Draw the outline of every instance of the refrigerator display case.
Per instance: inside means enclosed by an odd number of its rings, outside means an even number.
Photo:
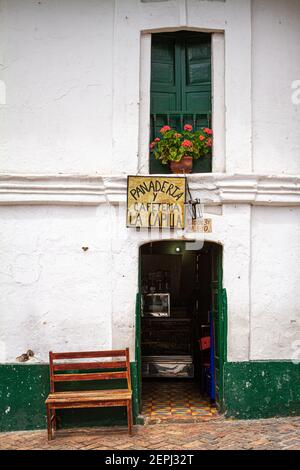
[[[170,317],[170,293],[151,293],[149,294],[144,294],[142,297],[142,316],[147,317]]]
[[[145,293],[142,296],[142,336],[142,376],[150,378],[194,378],[194,369],[191,346],[191,320],[188,316],[185,308],[172,308],[172,314],[170,311],[170,293],[166,292],[163,293],[157,292]]]

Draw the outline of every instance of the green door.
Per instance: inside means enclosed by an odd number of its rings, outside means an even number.
[[[226,290],[222,288],[222,255],[221,246],[215,244],[212,249],[212,276],[211,280],[212,294],[212,308],[214,332],[214,346],[215,380],[215,390],[216,402],[219,410],[223,413],[224,407],[224,363],[226,360],[227,353],[226,349],[227,339],[227,303]]]
[[[179,33],[152,34],[151,65],[151,140],[158,136],[160,128],[167,124],[180,131],[186,123],[191,124],[196,128],[204,126],[210,126],[211,108],[211,34],[179,32]],[[194,172],[211,172],[211,157],[206,157],[195,162]],[[169,167],[158,162],[151,154],[150,159],[150,173],[169,173]]]

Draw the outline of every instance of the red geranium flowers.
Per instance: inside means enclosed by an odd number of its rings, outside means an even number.
[[[184,156],[189,156],[195,159],[201,158],[210,153],[210,149],[212,146],[212,135],[213,133],[211,129],[207,127],[194,131],[192,124],[184,124],[182,133],[177,130],[172,128],[168,125],[164,125],[160,130],[161,137],[157,137],[150,143],[150,148],[153,152],[156,159],[160,160],[162,164],[166,164],[171,161],[179,162]]]
[[[171,130],[171,127],[167,125],[163,126],[160,130],[160,133],[163,134],[166,132]]]
[[[192,143],[190,140],[185,139],[182,143],[181,145],[186,148],[188,148],[192,147],[193,144]]]

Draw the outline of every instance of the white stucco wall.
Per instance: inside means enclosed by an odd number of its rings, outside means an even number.
[[[252,230],[251,245],[252,249],[251,272],[251,315],[250,358],[254,360],[267,358],[274,359],[289,359],[296,353],[295,359],[299,359],[300,317],[300,272],[299,268],[300,256],[300,208],[278,208],[254,207],[252,215]]]
[[[259,173],[286,173],[295,174],[300,173],[300,100],[296,103],[291,99],[296,89],[291,87],[296,80],[300,89],[300,53],[299,49],[300,39],[300,0],[253,0],[252,17],[252,85],[253,107],[253,171]]]
[[[49,0],[43,1],[25,0],[0,0],[0,47],[1,69],[0,79],[6,83],[6,104],[0,106],[0,151],[1,171],[12,172],[54,173],[65,172],[85,173],[110,172],[110,159],[112,151],[112,91],[113,71],[112,67],[113,15],[114,2],[110,0],[84,0]]]
[[[147,231],[138,233],[125,228],[125,206],[101,204],[93,207],[62,207],[56,206],[2,207],[1,254],[1,267],[0,280],[2,291],[0,302],[1,317],[0,326],[1,362],[14,362],[17,356],[31,348],[36,354],[34,361],[46,361],[49,349],[91,349],[130,346],[133,359],[135,339],[135,300],[138,278],[138,248],[143,243],[149,241]],[[299,223],[299,208],[253,207],[249,204],[226,204],[212,210],[213,233],[207,235],[205,240],[221,243],[223,247],[223,283],[228,295],[228,359],[232,361],[246,361],[250,359],[291,359],[295,347],[293,343],[299,336]],[[171,237],[166,232],[163,237]],[[81,247],[89,247],[86,252]]]
[[[0,325],[1,362],[14,362],[17,356],[31,348],[35,353],[35,361],[46,361],[49,350],[68,350],[95,349],[130,346],[133,359],[135,339],[135,299],[138,282],[138,251],[141,244],[149,241],[147,230],[139,233],[125,227],[125,205],[103,205],[95,207],[79,207],[37,206],[26,208],[22,207],[1,207],[2,227],[0,240],[1,248],[1,266],[0,281],[2,288],[0,303],[1,316]],[[249,321],[249,239],[250,205],[228,205],[223,208],[223,215],[210,215],[213,219],[214,232],[206,239],[224,244],[224,284],[228,290],[230,312],[229,357],[241,360],[248,360]],[[161,237],[167,238],[171,235],[164,232]],[[180,232],[174,235],[175,239],[181,236]],[[89,247],[86,252],[81,247]]]
[[[0,123],[2,131],[0,135],[1,170],[8,172],[25,172],[130,173],[138,168],[140,84],[140,36],[143,32],[185,28],[225,32],[225,71],[223,88],[218,77],[213,95],[216,102],[225,93],[226,148],[220,147],[220,152],[226,152],[226,171],[231,171],[296,174],[299,170],[300,106],[292,103],[292,82],[300,79],[299,42],[300,3],[296,0],[245,0],[210,1],[200,0],[175,0],[143,3],[138,0],[73,0],[71,9],[68,0],[44,0],[40,2],[32,0],[0,0],[0,37],[1,79],[6,85],[7,94],[6,105],[1,105]],[[215,114],[221,112],[216,107]]]
[[[31,207],[1,207],[1,271],[0,276],[1,282],[0,319],[1,361],[12,361],[29,348],[35,352],[37,360],[47,360],[47,351],[55,348],[73,350],[94,348],[105,349],[111,345],[111,315],[112,259],[108,226],[110,212],[108,207],[51,207],[45,206],[32,208]],[[82,246],[90,248],[86,251],[82,250]],[[107,222],[103,230],[103,220]]]
[[[163,2],[141,2],[137,0],[72,0],[72,9],[69,0],[0,0],[0,78],[6,86],[6,103],[0,105],[0,290],[0,362],[12,362],[29,348],[35,351],[35,361],[46,361],[49,349],[98,349],[130,345],[133,358],[135,331],[135,297],[137,289],[138,248],[146,239],[125,228],[125,218],[117,218],[115,205],[125,200],[126,174],[146,171],[143,161],[146,146],[141,145],[142,127],[147,125],[149,99],[145,82],[141,83],[141,67],[148,71],[150,56],[140,56],[141,38],[155,31],[186,28],[215,32],[214,43],[220,46],[214,51],[217,64],[214,93],[216,129],[225,134],[218,138],[218,164],[214,171],[225,171],[227,175],[193,175],[190,180],[193,193],[206,203],[217,206],[213,217],[213,232],[207,239],[224,245],[224,285],[228,292],[228,359],[234,361],[254,359],[287,359],[292,357],[291,341],[297,338],[296,325],[299,303],[296,287],[299,283],[297,259],[299,240],[299,177],[280,176],[299,173],[300,106],[291,102],[291,82],[300,78],[299,59],[300,2],[272,0],[171,0]]]
[[[295,174],[299,171],[300,107],[292,102],[292,82],[300,79],[299,50],[300,3],[296,0],[229,0],[225,2],[198,0],[175,0],[143,3],[138,0],[73,0],[71,9],[68,0],[9,0],[0,0],[0,38],[1,78],[6,86],[6,105],[0,105],[0,154],[2,171],[18,172],[125,173],[136,171],[138,167],[140,89],[140,37],[143,32],[185,28],[225,32],[225,67],[223,87],[217,75],[214,98],[218,104],[225,91],[225,127],[218,125],[220,132],[226,128],[226,146],[218,146],[220,153],[226,152],[226,163],[219,165],[217,171],[224,167],[228,171]],[[221,112],[217,106],[215,114]]]

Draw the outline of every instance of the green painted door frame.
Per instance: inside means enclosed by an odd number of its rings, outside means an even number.
[[[141,413],[142,409],[142,370],[141,347],[141,280],[142,282],[141,275],[141,247],[139,247],[138,266],[138,291],[136,295],[136,309],[135,313],[136,319],[136,324],[135,347],[135,359],[137,367],[137,386],[138,408],[138,412]]]
[[[212,295],[212,310],[214,323],[215,355],[215,370],[216,392],[216,402],[220,412],[224,412],[224,365],[227,360],[227,297],[226,290],[222,286],[222,246],[215,243],[210,243],[212,256],[212,277],[211,281]],[[136,296],[136,323],[135,358],[137,366],[137,385],[138,407],[140,414],[142,407],[142,375],[141,352],[141,262],[141,249],[139,249],[138,280],[138,292]]]
[[[222,249],[221,245],[213,244],[212,249],[212,276],[211,280],[212,298],[213,329],[214,331],[214,352],[215,356],[214,360],[215,364],[215,391],[216,403],[220,412],[224,412],[224,365],[227,359],[227,295],[226,290],[222,286],[222,279],[223,275],[222,268]]]
[[[135,359],[137,366],[137,386],[138,408],[138,412],[141,413],[142,405],[142,380],[141,347],[141,295],[139,291],[136,295],[136,330],[135,353]],[[140,282],[139,284],[139,289],[140,291]],[[140,267],[140,260],[139,265]]]

